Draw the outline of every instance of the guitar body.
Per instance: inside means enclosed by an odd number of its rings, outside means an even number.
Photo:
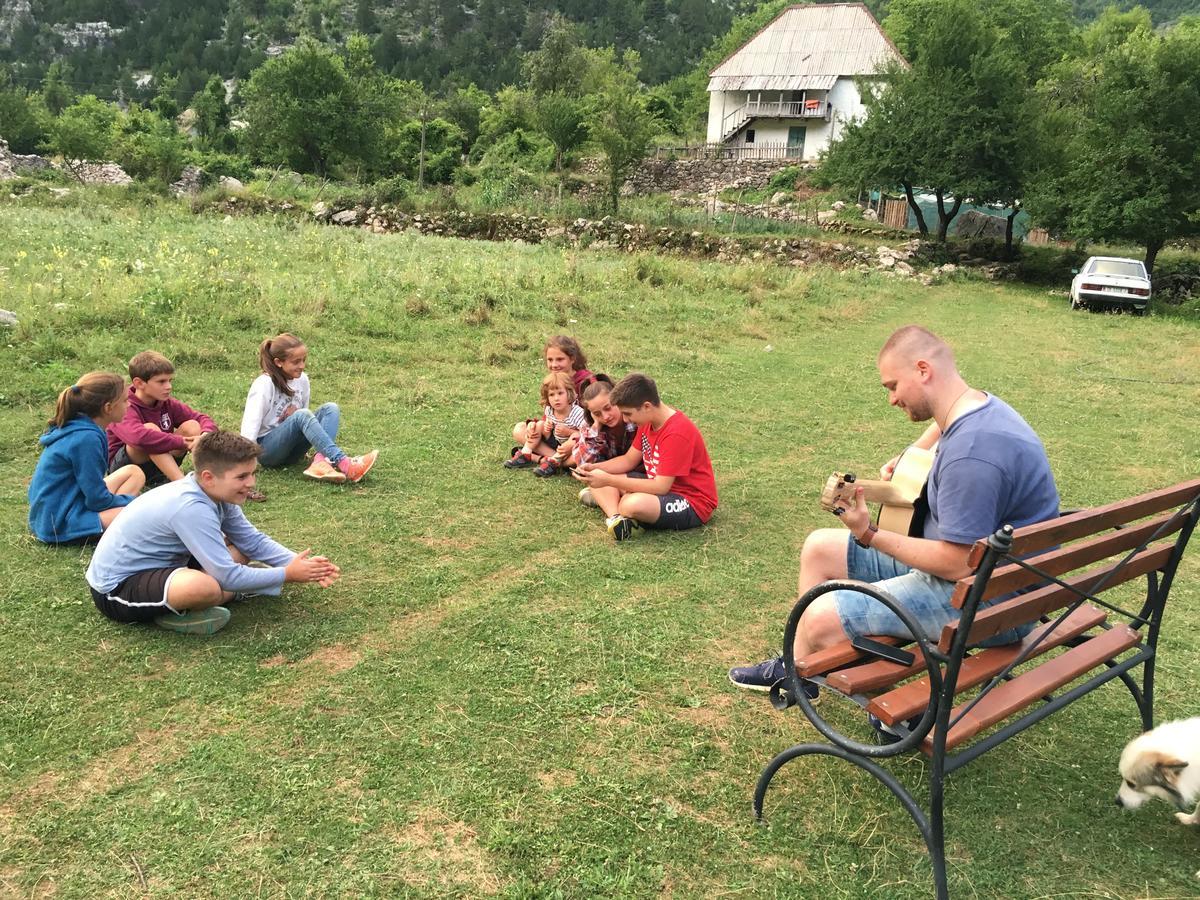
[[[835,473],[830,476],[821,495],[821,506],[830,511],[846,508],[854,503],[854,492],[857,487],[863,487],[866,501],[880,504],[875,524],[881,529],[907,535],[921,536],[927,509],[924,495],[924,488],[935,457],[934,451],[911,447],[901,455],[890,481],[858,479],[851,473]]]

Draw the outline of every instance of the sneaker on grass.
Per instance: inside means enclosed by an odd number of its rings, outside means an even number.
[[[786,666],[783,657],[776,657],[754,665],[730,668],[728,680],[738,688],[767,693],[777,683],[785,679],[787,675]],[[819,686],[810,682],[802,682],[804,691],[810,702],[816,701],[819,696]]]
[[[590,488],[586,487],[579,491],[578,497],[581,504],[587,507],[597,507],[598,505],[593,496]]]
[[[511,457],[502,463],[504,467],[512,469],[521,468],[525,468],[534,465],[534,461],[532,455],[519,448]]]
[[[616,542],[624,541],[642,528],[641,523],[630,517],[615,514],[606,520],[606,528]]]
[[[558,474],[562,471],[558,462],[551,457],[544,457],[533,473],[536,477],[551,477]]]
[[[347,480],[347,476],[333,467],[324,457],[318,454],[307,468],[301,473],[306,477],[315,480],[333,483],[343,483]]]
[[[337,465],[338,470],[343,473],[346,479],[352,483],[358,483],[374,465],[378,456],[378,450],[373,450],[366,454],[361,456],[343,458]]]
[[[222,629],[229,621],[231,617],[230,611],[222,606],[215,606],[207,609],[187,612],[182,614],[166,614],[156,617],[154,621],[158,626],[168,630],[186,634],[211,635]]]

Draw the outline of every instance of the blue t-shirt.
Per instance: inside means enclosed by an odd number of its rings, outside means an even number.
[[[958,417],[942,435],[928,482],[929,515],[924,525],[924,537],[969,545],[1010,523],[1015,529],[1058,516],[1059,497],[1046,453],[1040,439],[1018,413],[1000,399],[989,395],[984,404]]]

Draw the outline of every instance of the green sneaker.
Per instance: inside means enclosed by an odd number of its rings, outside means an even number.
[[[183,614],[167,614],[156,617],[154,621],[159,627],[180,633],[189,634],[210,635],[219,631],[229,622],[231,615],[228,609],[222,606],[215,606],[207,609],[188,612]]]

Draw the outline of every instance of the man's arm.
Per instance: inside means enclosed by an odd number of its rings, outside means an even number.
[[[895,532],[878,529],[871,534],[870,512],[867,506],[863,488],[856,488],[856,504],[840,515],[841,520],[859,543],[869,543],[870,547],[892,557],[902,563],[948,581],[956,581],[968,575],[974,570],[967,563],[972,544],[960,544],[947,541],[913,537]]]
[[[941,430],[936,422],[932,422],[922,434],[910,446],[926,450],[932,449],[941,437]],[[901,454],[897,454],[882,466],[880,470],[880,476],[882,480],[890,480],[900,459]]]

